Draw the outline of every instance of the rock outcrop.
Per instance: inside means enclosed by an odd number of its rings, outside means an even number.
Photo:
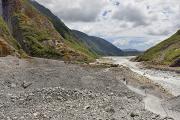
[[[180,67],[180,58],[178,59],[177,59],[169,66],[174,67]]]

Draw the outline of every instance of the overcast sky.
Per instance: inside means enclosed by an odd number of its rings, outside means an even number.
[[[140,50],[144,50],[154,45],[175,33],[180,27],[180,0],[36,0],[48,8],[61,19],[62,19],[69,28],[79,30],[88,34],[104,38],[112,43],[122,49],[127,49],[131,48]]]

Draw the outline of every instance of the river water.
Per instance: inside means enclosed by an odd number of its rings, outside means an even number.
[[[129,60],[133,57],[107,57],[109,58],[114,62],[112,63],[117,64],[125,66],[131,69],[132,71],[137,73],[148,78],[154,82],[160,85],[167,90],[173,95],[175,96],[179,96],[180,94],[180,74],[174,73],[176,72],[165,71],[153,69],[149,69],[140,67],[140,63],[138,62],[133,62]],[[174,118],[175,120],[179,120],[180,113],[175,111],[170,110],[162,105],[164,100],[151,94],[148,94],[144,91],[138,88],[136,88],[132,86],[127,85],[128,88],[135,92],[144,96],[144,100],[145,108],[146,109],[152,112],[160,115],[164,117],[168,116]]]
[[[133,62],[129,60],[133,57],[109,57],[115,62],[113,63],[123,65],[129,68],[133,71],[141,75],[145,76],[151,80],[155,83],[161,84],[160,85],[164,88],[169,91],[172,95],[177,96],[179,96],[180,94],[180,74],[178,74],[174,72],[169,71],[165,71],[153,69],[148,69],[140,67],[140,63],[138,62]]]

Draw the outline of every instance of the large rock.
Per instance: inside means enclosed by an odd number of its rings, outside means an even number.
[[[170,66],[173,67],[180,67],[180,58],[179,58],[173,62]]]

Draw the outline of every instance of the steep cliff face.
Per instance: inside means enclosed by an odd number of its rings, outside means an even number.
[[[29,0],[2,0],[2,16],[8,27],[9,31],[9,32],[16,40],[20,45],[20,46],[28,55],[38,57],[52,58],[56,58],[60,59],[63,58],[67,60],[75,60],[82,61],[86,60],[91,59],[88,55],[72,48],[65,43],[65,39],[58,33],[51,22],[47,17],[43,15],[31,5],[28,1]]]
[[[0,56],[15,55],[19,55],[22,51],[20,48],[19,44],[17,43],[15,39],[14,39],[10,33],[8,28],[2,17],[0,17]]]

